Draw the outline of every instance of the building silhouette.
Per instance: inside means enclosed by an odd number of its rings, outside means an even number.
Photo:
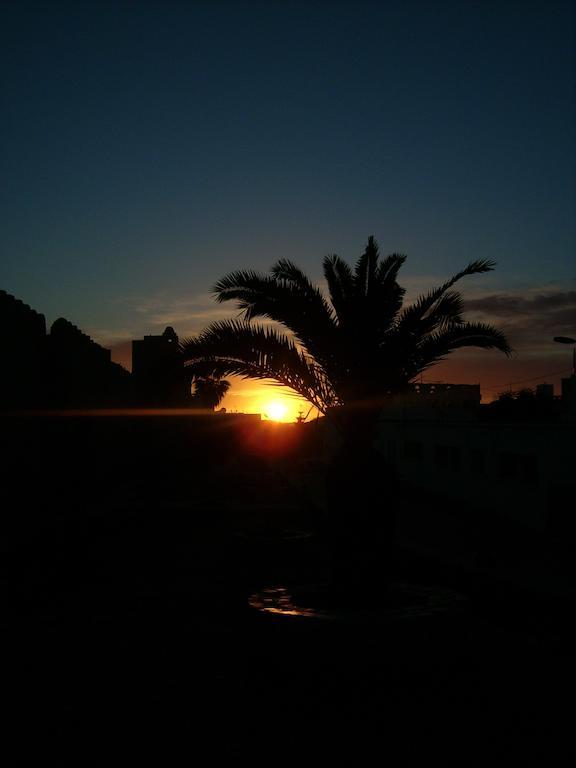
[[[16,409],[25,407],[32,402],[41,402],[43,398],[43,381],[45,373],[46,327],[45,317],[14,297],[0,289],[0,340],[2,351],[2,375],[0,379],[0,408]]]
[[[111,360],[111,352],[98,344],[74,325],[64,318],[59,318],[52,325],[47,341],[47,355],[49,375],[49,401],[51,406],[59,408],[91,408],[125,406],[129,405],[132,398],[131,378],[129,372]]]
[[[4,291],[0,291],[0,341],[2,345],[3,371],[0,380],[0,408],[4,410],[17,410],[61,408],[93,408],[125,406],[130,404],[132,397],[131,377],[128,371],[111,361],[111,351],[102,347],[64,318],[56,320],[47,334],[45,316]]]
[[[390,418],[436,420],[446,417],[464,420],[474,420],[478,418],[481,399],[480,384],[425,383],[415,383],[408,386],[405,391],[390,398],[383,410],[383,417]]]
[[[178,337],[173,328],[168,326],[161,335],[147,335],[142,339],[132,341],[132,373],[135,395],[139,405],[149,407],[171,407],[175,408],[191,406],[191,387],[189,378],[185,374],[184,361],[180,350]]]
[[[570,408],[572,391],[576,399],[576,377],[563,380],[562,400],[555,400],[548,384],[528,400],[528,407],[519,411],[514,406],[524,405],[518,401],[480,405],[479,385],[415,384],[392,400],[381,412],[376,443],[381,456],[409,485],[422,491],[444,496],[462,504],[463,516],[471,509],[494,511],[509,519],[537,528],[576,530],[576,519],[572,512],[574,489],[573,461],[574,421]],[[340,437],[325,419],[324,428],[324,457],[331,457],[337,452]]]
[[[3,355],[3,374],[0,380],[0,409],[7,410],[136,407],[179,408],[192,406],[190,377],[186,376],[177,334],[170,326],[160,335],[150,335],[132,342],[133,374],[111,360],[111,351],[101,346],[65,318],[58,318],[47,333],[45,316],[5,291],[0,291],[0,339]]]
[[[576,421],[576,375],[574,374],[569,377],[561,379],[561,394],[565,415],[569,418]]]
[[[553,400],[554,396],[554,385],[544,382],[537,385],[535,390],[535,394],[536,398],[540,400],[549,401]]]

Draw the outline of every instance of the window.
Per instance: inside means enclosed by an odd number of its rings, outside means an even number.
[[[423,448],[422,443],[414,441],[409,441],[404,443],[404,458],[410,461],[421,461],[423,457]]]
[[[528,455],[511,452],[502,452],[498,458],[498,477],[505,481],[519,482],[525,484],[532,485],[537,483],[538,473],[538,463],[535,455]]]
[[[469,466],[471,474],[478,475],[486,475],[486,456],[485,451],[479,448],[472,448],[469,452]]]
[[[437,467],[446,471],[457,472],[461,467],[461,451],[457,446],[449,445],[436,445],[434,452],[434,462]]]

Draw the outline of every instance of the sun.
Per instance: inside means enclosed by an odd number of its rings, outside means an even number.
[[[266,411],[269,419],[276,421],[281,421],[285,418],[287,411],[287,407],[282,403],[278,401],[273,401],[267,404]]]
[[[261,419],[278,424],[295,424],[305,416],[306,420],[312,410],[310,406],[303,398],[296,396],[294,392],[286,387],[281,387],[270,381],[263,384],[254,386],[254,384],[234,377],[230,377],[233,381],[233,385],[221,404],[231,413],[248,413],[260,415]]]

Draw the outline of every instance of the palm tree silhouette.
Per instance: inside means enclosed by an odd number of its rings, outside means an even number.
[[[292,389],[325,414],[334,406],[351,406],[376,412],[390,395],[400,392],[421,373],[460,347],[496,348],[509,355],[511,350],[503,334],[489,324],[464,322],[462,316],[463,302],[459,293],[450,289],[464,276],[491,271],[496,264],[488,260],[475,261],[440,286],[421,296],[410,307],[402,308],[405,291],[397,282],[397,275],[406,258],[396,253],[381,260],[376,240],[370,236],[364,252],[353,269],[337,255],[326,256],[323,266],[329,293],[329,301],[298,267],[286,259],[279,260],[267,275],[251,271],[234,271],[223,278],[213,287],[217,302],[235,301],[244,319],[214,322],[196,337],[183,341],[181,346],[188,372],[199,377],[237,375],[246,378],[273,380]],[[289,335],[271,326],[252,322],[259,316],[283,325]]]
[[[191,399],[193,407],[214,410],[220,403],[230,388],[230,382],[214,376],[205,376],[203,377],[196,377],[193,382],[193,390]]]
[[[461,271],[408,306],[403,308],[404,290],[396,280],[406,257],[395,253],[381,260],[376,239],[369,237],[365,250],[353,268],[335,254],[325,257],[323,265],[329,298],[290,260],[278,260],[268,275],[252,271],[233,271],[213,287],[217,302],[235,301],[242,314],[241,319],[215,322],[194,338],[181,342],[186,367],[196,376],[238,375],[244,378],[272,380],[290,388],[332,419],[343,436],[342,449],[331,464],[327,479],[328,536],[334,563],[334,583],[354,583],[354,574],[366,574],[366,548],[378,547],[378,560],[393,540],[395,511],[401,501],[396,475],[374,448],[374,439],[382,404],[406,388],[420,374],[460,347],[496,348],[509,356],[511,349],[502,331],[483,323],[463,321],[463,299],[452,287],[465,276],[491,271],[496,263],[488,260],[473,261]],[[255,318],[264,318],[284,328],[256,323]]]

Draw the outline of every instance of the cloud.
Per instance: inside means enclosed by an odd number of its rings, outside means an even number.
[[[141,338],[145,335],[158,335],[168,326],[173,326],[181,341],[200,332],[212,322],[239,317],[241,312],[231,304],[217,304],[211,294],[197,294],[189,296],[171,297],[163,293],[150,296],[130,296],[114,299],[111,303],[120,308],[125,316],[120,327],[91,327],[86,330],[96,342],[112,350],[112,359],[131,370],[131,340]],[[258,322],[263,325],[278,325],[265,318],[260,318]]]
[[[576,291],[558,291],[550,293],[542,293],[529,297],[513,294],[494,294],[471,300],[466,301],[465,305],[467,310],[484,312],[493,316],[508,317],[512,313],[526,315],[554,315],[558,313],[572,313],[572,323],[576,312]]]
[[[555,347],[553,337],[557,335],[573,335],[576,331],[576,290],[555,290],[544,291],[539,290],[527,291],[515,291],[481,296],[465,301],[465,318],[472,320],[479,320],[493,324],[505,332],[514,348],[524,354],[538,354],[546,351],[551,352]]]
[[[101,328],[89,326],[85,331],[92,338],[106,347],[114,346],[123,343],[128,339],[132,338],[132,333],[130,329],[126,328],[113,329]]]
[[[101,329],[95,330],[93,334],[111,343],[128,338],[140,338],[144,335],[160,333],[167,326],[173,326],[180,337],[184,337],[196,334],[211,322],[238,316],[238,310],[230,306],[224,306],[216,303],[210,294],[198,294],[175,297],[160,293],[152,296],[129,296],[115,299],[113,303],[120,306],[129,319],[130,328],[125,327],[122,331]]]

